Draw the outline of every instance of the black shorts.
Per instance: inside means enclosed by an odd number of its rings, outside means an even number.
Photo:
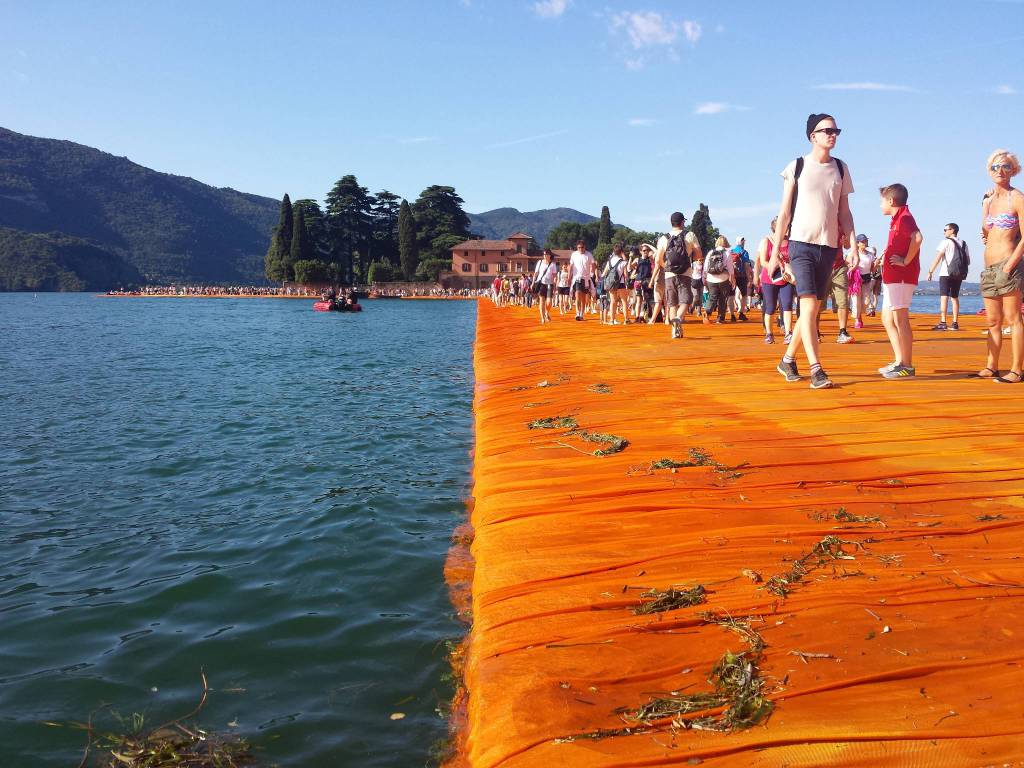
[[[577,279],[573,285],[573,293],[585,293],[589,292],[591,287],[588,281],[584,279]]]
[[[559,286],[557,290],[559,295],[564,296],[568,296],[570,292],[569,287],[563,287]]]
[[[960,288],[963,280],[942,275],[939,279],[939,295],[954,298],[959,298]]]
[[[742,296],[746,297],[749,293],[749,285],[747,280],[743,280],[737,279],[736,283],[736,287],[740,292]]]
[[[538,297],[543,298],[548,298],[550,286],[542,283],[534,285],[535,292]]]

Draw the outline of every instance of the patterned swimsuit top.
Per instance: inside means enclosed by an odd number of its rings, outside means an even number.
[[[985,225],[987,230],[996,229],[1016,229],[1018,226],[1018,218],[1015,212],[987,215],[985,219]]]

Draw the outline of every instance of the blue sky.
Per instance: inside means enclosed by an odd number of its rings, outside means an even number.
[[[127,157],[149,167],[267,196],[322,197],[336,178],[352,172],[373,192],[384,188],[413,199],[427,184],[452,184],[473,213],[507,205],[523,210],[567,206],[595,214],[607,203],[614,220],[639,229],[664,229],[669,212],[709,203],[713,220],[728,235],[758,239],[778,206],[783,165],[807,149],[803,125],[809,112],[832,112],[843,130],[836,153],[849,164],[857,191],[851,199],[858,230],[884,242],[888,222],[877,210],[877,186],[897,181],[907,184],[930,258],[946,221],[958,221],[980,263],[979,216],[988,152],[1004,146],[1024,154],[1024,1],[906,2],[635,2],[571,0],[286,3],[278,2],[16,2],[0,0],[0,125],[23,133],[72,140]]]

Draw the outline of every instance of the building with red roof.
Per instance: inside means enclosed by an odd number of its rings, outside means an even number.
[[[540,251],[530,252],[531,236],[522,232],[517,232],[502,240],[471,239],[458,244],[451,249],[452,259],[452,271],[442,274],[441,281],[446,287],[457,288],[467,287],[476,289],[488,287],[495,276],[518,275],[532,272],[541,256]],[[572,250],[554,250],[558,264],[567,263]]]

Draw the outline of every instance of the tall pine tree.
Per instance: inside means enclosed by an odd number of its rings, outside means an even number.
[[[326,213],[329,235],[331,258],[338,265],[346,283],[352,283],[356,277],[365,278],[371,257],[371,207],[373,199],[366,188],[359,185],[355,175],[347,174],[337,181],[326,197]]]
[[[398,242],[400,259],[402,271],[407,280],[413,280],[419,263],[416,224],[411,207],[407,200],[402,199],[398,215]]]
[[[612,225],[608,206],[603,206],[600,214],[598,236],[598,245],[608,243],[610,243],[612,232]]]
[[[434,185],[424,190],[412,206],[412,211],[415,217],[420,254],[425,259],[451,260],[451,247],[469,238],[469,219],[462,207],[464,200],[456,194],[454,187]]]
[[[397,226],[401,198],[385,189],[373,196],[373,203],[371,209],[371,247],[376,261],[385,261],[395,267],[400,265],[398,249]]]
[[[285,194],[281,203],[278,225],[274,229],[265,259],[265,274],[268,279],[274,281],[283,281],[288,279],[286,265],[290,252],[293,227],[293,210],[289,195]]]
[[[286,279],[295,279],[294,266],[296,262],[314,259],[316,254],[306,225],[302,207],[296,207],[294,211],[293,224],[293,231],[289,256],[286,266],[288,276]]]
[[[692,218],[689,229],[696,237],[705,254],[713,250],[715,241],[719,233],[717,229],[713,227],[708,206],[705,204],[701,203]]]

